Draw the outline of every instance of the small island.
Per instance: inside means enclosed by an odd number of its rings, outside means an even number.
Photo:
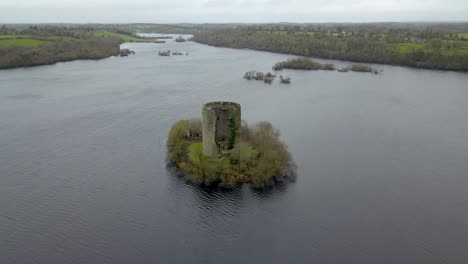
[[[128,49],[121,49],[120,52],[120,57],[126,57],[130,55],[134,55],[135,53],[135,51]]]
[[[241,105],[231,102],[211,102],[202,106],[202,119],[182,120],[175,123],[170,130],[167,143],[169,164],[175,166],[184,176],[187,181],[207,186],[218,186],[226,188],[231,188],[248,182],[253,188],[263,188],[288,179],[294,179],[295,167],[291,156],[286,147],[279,139],[280,132],[268,122],[261,122],[249,127],[246,122],[241,121]]]
[[[314,61],[308,58],[303,57],[305,58],[296,58],[288,59],[288,60],[276,63],[272,68],[275,71],[279,71],[285,69],[290,69],[311,70],[330,70],[332,71],[336,69],[334,64],[322,64]]]
[[[184,37],[180,36],[176,38],[175,41],[178,42],[186,42],[187,41]]]
[[[297,57],[299,58],[294,58],[284,61],[276,63],[272,68],[275,71],[280,71],[284,69],[301,70],[307,70],[314,71],[318,70],[333,71],[338,70],[338,72],[347,72],[351,71],[356,72],[365,72],[377,74],[382,74],[383,70],[379,70],[371,67],[367,65],[358,64],[354,64],[350,66],[338,69],[336,67],[334,64],[322,64],[313,60],[309,58],[303,57]]]

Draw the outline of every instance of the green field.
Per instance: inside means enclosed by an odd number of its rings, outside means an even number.
[[[66,40],[72,41],[77,39],[77,38],[62,36],[51,36],[47,37],[41,37],[51,41]]]
[[[29,47],[36,46],[50,43],[51,42],[33,39],[29,39],[25,38],[26,39],[0,39],[0,47],[7,47],[14,46]]]
[[[0,35],[0,47],[7,47],[14,46],[29,47],[41,45],[45,44],[49,44],[56,41],[63,40],[75,40],[75,39],[71,37],[57,36],[52,36],[36,37],[29,35]]]
[[[405,54],[411,53],[415,51],[431,51],[431,47],[427,47],[423,44],[411,43],[399,43],[397,44],[393,44],[394,48],[398,50],[400,53]],[[449,41],[450,43],[454,43],[456,42],[457,46],[454,48],[443,48],[441,49],[441,53],[447,55],[457,55],[455,54],[464,55],[468,55],[468,42],[466,41]]]
[[[31,38],[31,36],[29,35],[4,35],[0,34],[0,39],[8,39],[15,38],[13,39],[18,38]]]
[[[28,35],[0,35],[0,47],[9,47],[14,46],[27,47],[31,47],[46,44],[52,43],[53,42],[66,40],[71,41],[76,40],[76,38],[63,36],[38,36],[37,39],[32,36]],[[122,39],[123,42],[152,42],[149,40],[142,39],[123,34],[115,33],[107,31],[95,31],[91,33],[93,37],[113,37]]]
[[[424,45],[423,44],[411,43],[397,43],[399,44],[395,44],[395,48],[401,53],[405,53],[403,54],[409,53],[413,51],[419,50],[423,50],[424,49]]]
[[[142,40],[142,39],[130,36],[130,35],[121,34],[107,31],[97,31],[93,32],[94,36],[99,37],[113,37],[120,38],[125,42],[141,42]]]
[[[458,50],[456,51],[459,53],[464,55],[468,55],[468,44],[464,46]]]
[[[463,39],[468,40],[468,33],[460,33],[457,35],[461,38],[465,38]]]
[[[134,37],[130,35],[123,34],[106,31],[96,31],[92,34],[96,37],[113,37],[122,39],[123,42],[135,42],[154,43],[161,43],[162,41],[156,38],[142,38]]]

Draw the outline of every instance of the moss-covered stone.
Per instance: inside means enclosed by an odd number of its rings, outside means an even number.
[[[211,102],[204,105],[202,109],[203,144],[203,151],[206,156],[215,156],[226,150],[232,149],[236,143],[236,139],[240,129],[241,121],[241,108],[239,104],[232,102]]]

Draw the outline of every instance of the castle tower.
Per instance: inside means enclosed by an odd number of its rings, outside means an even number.
[[[237,140],[241,125],[241,108],[240,104],[232,102],[211,102],[204,105],[202,109],[202,120],[203,150],[203,154],[209,156],[215,156],[220,154],[224,151],[231,149]]]

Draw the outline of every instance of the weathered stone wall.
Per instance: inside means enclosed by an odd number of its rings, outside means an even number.
[[[241,124],[241,108],[239,104],[232,102],[211,102],[204,105],[202,109],[203,151],[204,154],[210,156],[215,156],[219,154],[221,149],[228,149],[228,145],[233,135],[233,129],[236,136],[239,133]],[[234,123],[236,127],[232,127]]]

